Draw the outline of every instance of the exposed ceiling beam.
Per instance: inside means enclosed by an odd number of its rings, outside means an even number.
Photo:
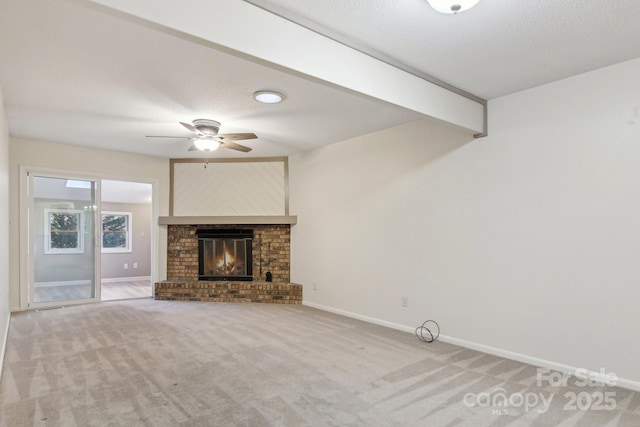
[[[184,0],[180,2],[169,0],[86,0],[166,28],[207,44],[282,67],[312,78],[320,80],[406,108],[465,129],[474,134],[486,135],[486,103],[463,96],[377,59],[251,4],[234,0]]]

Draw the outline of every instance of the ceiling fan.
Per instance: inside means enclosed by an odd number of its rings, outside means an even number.
[[[169,138],[188,139],[194,141],[193,145],[189,149],[189,151],[214,151],[221,147],[244,152],[251,152],[251,148],[232,142],[242,140],[255,139],[258,137],[253,133],[233,133],[219,134],[220,122],[207,119],[197,119],[191,124],[180,122],[179,123],[195,135],[188,137],[166,136],[146,136],[150,138]]]

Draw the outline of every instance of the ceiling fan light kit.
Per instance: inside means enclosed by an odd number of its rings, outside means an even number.
[[[253,98],[257,101],[263,103],[270,104],[281,103],[284,99],[284,95],[278,92],[269,90],[261,90],[253,93]]]
[[[456,14],[467,10],[471,8],[477,4],[481,0],[426,0],[436,11],[447,14]]]
[[[253,149],[233,142],[243,140],[256,139],[257,135],[253,133],[228,133],[218,134],[221,125],[218,121],[207,119],[197,119],[192,122],[193,124],[183,122],[179,122],[182,126],[194,134],[193,136],[146,136],[150,138],[170,138],[185,139],[193,141],[193,145],[189,149],[189,151],[199,150],[209,152],[214,151],[221,147],[237,151],[248,153]]]
[[[209,152],[217,150],[220,146],[222,144],[218,141],[213,139],[208,139],[204,138],[202,139],[196,139],[194,142],[194,146],[195,144],[196,148],[202,151],[206,151]]]

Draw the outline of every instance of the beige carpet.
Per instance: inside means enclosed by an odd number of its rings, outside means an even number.
[[[578,426],[640,426],[640,394],[618,388],[580,387],[571,380],[567,387],[536,386],[536,368],[440,342],[432,344],[419,343],[413,335],[353,320],[302,306],[174,302],[145,299],[94,304],[37,312],[13,314],[0,393],[0,426],[430,426]],[[568,410],[566,393],[586,393],[590,396],[605,392],[615,393],[616,410]],[[547,411],[542,404],[526,409],[518,398],[532,398],[533,394],[553,399]],[[502,406],[484,404],[483,395],[493,399],[501,393],[513,400]]]

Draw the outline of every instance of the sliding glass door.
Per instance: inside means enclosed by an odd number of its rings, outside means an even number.
[[[99,299],[99,261],[96,252],[98,231],[96,224],[98,208],[98,180],[46,176],[29,173],[28,178],[29,282],[29,307],[64,305],[70,303],[85,302]]]

